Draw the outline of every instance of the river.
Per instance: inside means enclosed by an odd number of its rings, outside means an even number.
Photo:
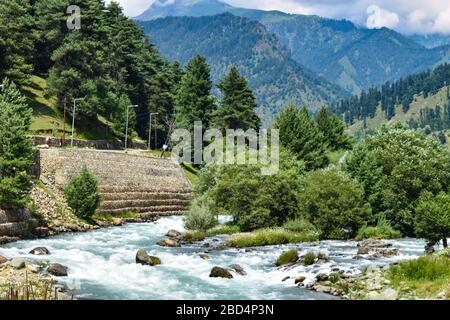
[[[33,261],[47,261],[60,263],[69,267],[69,277],[59,279],[73,289],[73,293],[76,297],[88,299],[156,299],[160,300],[177,299],[186,300],[209,299],[249,299],[278,300],[319,299],[332,299],[329,295],[314,292],[295,286],[293,278],[282,282],[287,276],[295,277],[304,274],[307,282],[314,278],[317,273],[330,270],[337,267],[350,273],[357,273],[370,263],[383,265],[399,260],[411,259],[423,254],[424,240],[406,239],[390,241],[396,247],[400,249],[401,256],[372,261],[364,259],[360,260],[353,259],[357,252],[356,241],[326,241],[293,245],[272,246],[249,250],[229,249],[220,251],[208,250],[202,243],[178,248],[164,248],[154,244],[159,240],[171,229],[183,231],[182,217],[167,217],[151,223],[129,224],[119,227],[106,228],[87,233],[65,234],[46,239],[20,241],[0,246],[0,254],[9,258],[21,256]],[[326,253],[330,259],[328,263],[307,267],[275,268],[274,263],[279,255],[288,248],[298,248],[300,255],[310,251]],[[246,276],[235,275],[232,280],[209,278],[209,273],[213,266],[227,267],[232,264],[239,264],[248,272]],[[163,265],[152,267],[135,264],[135,256],[138,249],[145,249],[151,255],[159,257]],[[52,254],[48,256],[34,256],[27,253],[37,246],[46,246]],[[210,260],[204,260],[198,255],[207,251]],[[210,242],[219,242],[223,237],[207,240]]]

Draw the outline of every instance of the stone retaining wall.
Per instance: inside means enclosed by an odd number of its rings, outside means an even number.
[[[5,209],[0,209],[0,237],[21,237],[30,234],[33,229],[37,226],[37,221],[31,216],[30,212],[26,209],[13,208]]]

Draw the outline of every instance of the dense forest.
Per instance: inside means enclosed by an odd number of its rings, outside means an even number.
[[[447,85],[450,78],[450,64],[445,63],[431,70],[403,78],[393,83],[388,82],[378,88],[374,87],[355,96],[341,101],[332,107],[333,111],[337,114],[342,116],[347,125],[351,125],[356,121],[374,117],[380,105],[387,119],[390,119],[395,116],[397,106],[401,105],[404,112],[407,112],[416,95],[422,94],[426,97],[435,94],[441,89]],[[420,124],[427,125],[432,116],[428,112],[424,112],[419,123],[414,125],[414,127],[422,126]],[[434,112],[440,113],[441,109],[443,115],[448,109],[448,105]],[[442,126],[446,126],[444,116]]]

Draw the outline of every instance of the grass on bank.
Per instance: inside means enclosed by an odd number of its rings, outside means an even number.
[[[228,247],[240,248],[261,246],[272,245],[279,245],[284,244],[306,242],[310,242],[319,240],[318,235],[307,232],[296,232],[288,230],[284,228],[271,228],[269,229],[264,229],[253,231],[255,232],[237,234],[233,235],[227,242]]]
[[[194,168],[192,164],[190,164],[182,163],[181,166],[186,176],[190,182],[192,186],[195,186],[198,182],[199,178],[198,177],[198,169]]]
[[[394,287],[404,291],[405,294],[412,293],[419,298],[423,298],[436,297],[443,292],[445,292],[445,299],[450,299],[450,259],[448,255],[433,255],[421,257],[415,260],[408,261],[391,267],[388,272],[388,278]]]
[[[115,219],[133,220],[138,218],[139,214],[135,212],[131,211],[127,211],[117,214],[114,215],[110,214],[98,214],[96,213],[91,217],[92,221],[99,222],[111,222]]]
[[[184,239],[187,241],[192,241],[192,242],[205,240],[204,239],[206,238],[215,236],[220,235],[227,235],[234,234],[240,232],[239,228],[237,226],[229,225],[222,225],[215,228],[211,229],[207,231],[190,231],[184,234]]]

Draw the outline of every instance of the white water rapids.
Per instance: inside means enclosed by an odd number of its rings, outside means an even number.
[[[331,296],[314,292],[295,286],[293,278],[302,274],[307,277],[306,283],[314,278],[317,273],[328,272],[336,268],[357,274],[365,266],[372,264],[384,265],[396,261],[414,258],[422,254],[425,242],[421,240],[409,239],[390,241],[396,248],[400,249],[401,256],[371,261],[353,259],[357,251],[356,241],[326,241],[293,245],[272,246],[248,250],[230,249],[218,251],[203,247],[203,243],[179,248],[164,248],[155,244],[171,229],[183,231],[182,217],[168,217],[152,223],[126,225],[102,229],[87,233],[65,234],[50,239],[26,240],[0,246],[0,255],[10,258],[21,256],[33,261],[46,261],[63,264],[69,268],[69,277],[59,279],[74,288],[75,297],[90,299],[180,299],[184,300],[207,299],[252,299],[275,300],[312,299],[331,299]],[[330,259],[328,263],[306,267],[277,268],[274,264],[279,254],[291,248],[297,248],[301,256],[309,251],[326,253]],[[234,280],[209,278],[209,273],[214,266],[227,267],[232,264],[240,264],[247,273],[246,277],[234,274]],[[152,267],[135,264],[136,252],[140,249],[144,249],[151,255],[159,257],[163,265]],[[52,253],[48,256],[35,256],[27,254],[32,248],[46,246]],[[210,259],[204,260],[198,255],[206,252]],[[292,279],[282,282],[289,275]],[[214,239],[207,239],[211,244]],[[216,242],[222,238],[217,236]]]

